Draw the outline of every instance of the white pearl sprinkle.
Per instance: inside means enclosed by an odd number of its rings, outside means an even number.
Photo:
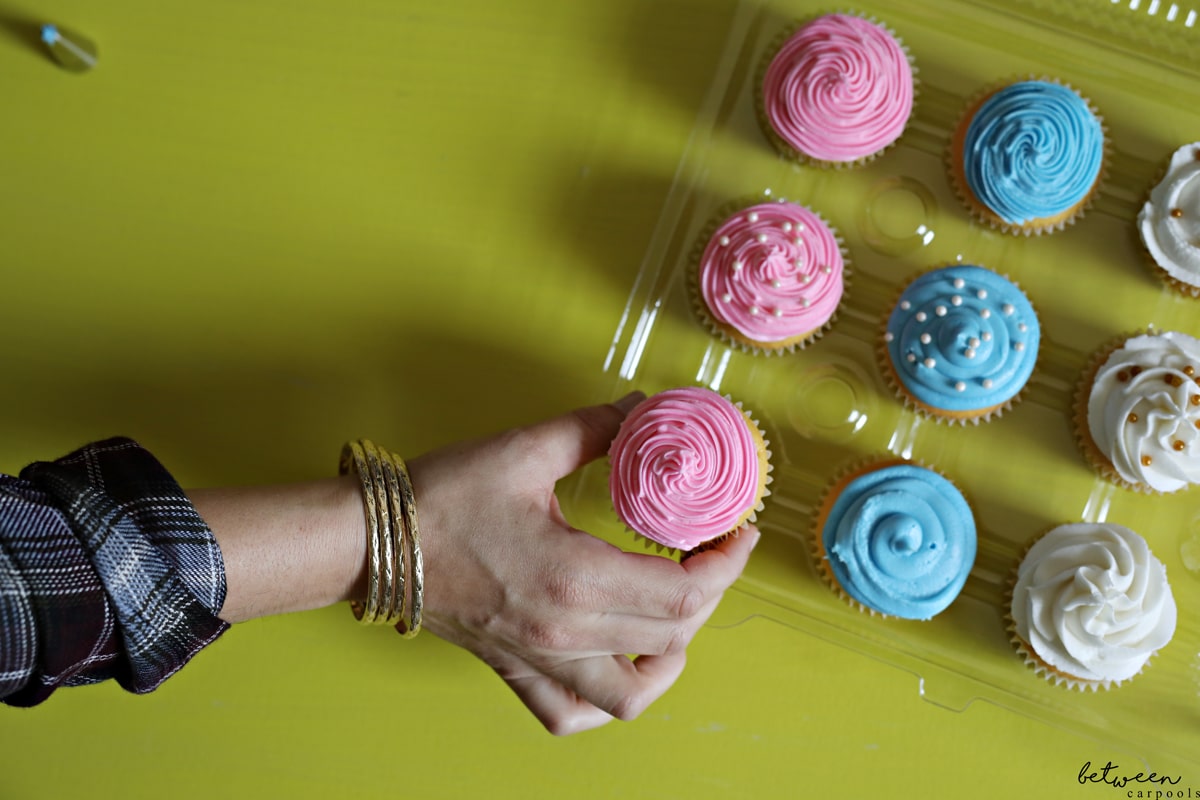
[[[802,247],[804,243],[802,238],[797,237],[793,240],[794,244],[798,247]]]
[[[783,312],[780,308],[776,308],[772,311],[772,315],[777,318],[782,316]]]
[[[1028,330],[1028,326],[1024,323],[1020,323],[1018,326],[1018,331],[1022,332],[1026,332]]]
[[[960,289],[964,288],[965,284],[964,279],[960,278],[955,278],[953,282],[954,289]]]
[[[988,294],[986,289],[980,289],[976,292],[976,296],[980,299],[986,299]]]
[[[827,275],[832,274],[833,270],[832,266],[828,265],[824,265],[821,269],[822,272]]]
[[[776,279],[771,279],[771,286],[774,288],[780,288],[782,284],[780,280]]]
[[[740,261],[735,261],[733,265],[734,271],[741,271],[743,268],[743,263]]]
[[[916,355],[912,353],[908,353],[906,357],[907,361],[911,363],[915,362],[917,359]]]
[[[810,301],[808,297],[803,297],[799,300],[802,307],[807,308],[810,306]]]
[[[990,310],[986,308],[980,309],[980,314],[981,318],[986,319],[990,318],[991,314]]]
[[[923,362],[924,366],[928,368],[934,368],[936,365],[936,361],[931,357],[926,357]]]
[[[1013,345],[1014,351],[1021,352],[1025,350],[1025,344],[1022,342],[1015,342]]]
[[[797,231],[801,231],[805,230],[805,224],[801,222],[797,222],[795,227]]]
[[[748,310],[751,315],[759,315],[759,309],[756,305],[751,305]]]
[[[728,246],[730,242],[730,237],[722,235],[719,239],[719,244],[722,246]]]
[[[961,392],[966,389],[966,384],[962,381],[957,381],[954,386],[955,390]]]
[[[723,302],[727,303],[731,302],[732,298],[731,293],[724,293],[721,298]]]
[[[903,310],[908,310],[911,308],[911,304],[908,300],[904,300],[900,302],[900,308]]]
[[[961,306],[963,301],[962,297],[958,295],[952,296],[950,301],[953,306]]]
[[[884,335],[884,342],[890,342],[894,340],[894,334],[888,330]]]
[[[968,338],[968,346],[971,348],[978,348],[980,345],[980,340],[974,337]]]
[[[782,230],[786,233],[790,233],[792,230],[792,225],[790,222],[784,221],[781,226]]]
[[[976,351],[971,348],[967,348],[964,352],[964,356],[968,359],[973,359],[976,355]]]
[[[990,331],[986,331],[981,334],[983,341],[987,342],[992,340],[992,335]]]
[[[759,216],[757,212],[752,212],[747,215],[747,220],[752,223],[759,221]]]
[[[935,307],[935,314],[941,318],[947,314],[947,309],[944,305],[939,305]]]
[[[931,334],[927,333],[922,333],[919,338],[922,344],[930,344],[932,340]]]
[[[759,233],[756,240],[760,243],[765,243],[768,241],[768,237],[766,233]]]
[[[983,388],[988,389],[992,388],[994,382],[990,379],[983,379],[982,384]]]
[[[1015,309],[1012,304],[1004,304],[1002,307],[1002,311],[1006,316],[1014,314]]]
[[[806,273],[801,279],[801,284],[806,285],[812,281],[812,275]]]
[[[926,313],[924,311],[920,311],[915,314],[915,318],[917,322],[922,322],[926,321],[927,317]]]

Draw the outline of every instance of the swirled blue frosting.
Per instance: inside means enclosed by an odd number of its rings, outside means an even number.
[[[927,620],[945,609],[961,592],[976,555],[976,529],[970,508],[955,486],[937,473],[919,466],[904,464],[884,467],[855,478],[841,491],[832,506],[821,533],[831,569],[838,584],[856,601],[879,612],[901,618]]]
[[[1016,285],[1003,276],[981,266],[957,265],[933,270],[918,277],[904,291],[889,317],[884,340],[896,375],[905,390],[920,403],[935,409],[969,414],[1005,404],[1021,391],[1034,369],[1040,342],[1040,327],[1032,305]]]
[[[1099,177],[1103,159],[1103,128],[1081,96],[1065,86],[1045,81],[1028,81],[1011,84],[988,97],[973,116],[966,131],[962,155],[965,180],[975,198],[1008,224],[1020,225],[1061,214],[1084,200]]]

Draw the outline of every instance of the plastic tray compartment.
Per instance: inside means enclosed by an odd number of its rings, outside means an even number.
[[[1156,0],[1068,2],[958,2],[915,0],[855,5],[897,31],[915,59],[920,81],[915,116],[898,144],[863,169],[831,170],[792,164],[776,155],[759,129],[753,104],[755,70],[770,41],[792,20],[841,9],[806,2],[744,3],[735,14],[716,76],[683,157],[605,364],[617,395],[635,387],[651,393],[677,385],[707,385],[744,402],[764,425],[774,450],[774,492],[759,520],[765,536],[737,590],[756,598],[762,616],[913,672],[926,700],[960,711],[979,698],[1090,737],[1164,770],[1200,762],[1200,489],[1156,498],[1113,487],[1088,468],[1074,440],[1070,410],[1072,392],[1089,353],[1119,334],[1155,327],[1200,335],[1200,304],[1166,290],[1145,265],[1132,221],[1145,195],[1176,147],[1200,139],[1200,23],[1192,9]],[[1005,584],[1028,540],[1056,523],[1105,519],[1124,524],[1144,535],[1167,569],[1180,611],[1176,637],[1135,680],[1110,691],[1082,693],[1053,685],[1026,667],[1009,642],[1004,620]],[[808,543],[813,507],[835,472],[848,462],[888,452],[919,460],[945,473],[961,487],[974,508],[979,529],[979,555],[963,593],[949,609],[927,623],[884,619],[857,612],[830,592],[815,572]],[[936,423],[906,410],[879,377],[874,354],[882,320],[899,289],[918,271],[958,260],[986,265],[1017,280],[1036,306],[1045,333],[1037,370],[1020,404],[990,423],[963,428]],[[1111,143],[1109,178],[1092,208],[1078,224],[1048,236],[1024,238],[998,233],[971,221],[950,188],[943,159],[951,132],[967,98],[989,84],[1030,75],[1053,77],[1073,85],[1099,108]],[[765,192],[816,208],[840,230],[850,254],[854,279],[833,330],[807,349],[782,357],[753,356],[717,342],[693,317],[685,284],[690,253],[702,228],[723,204]],[[608,502],[606,464],[585,469],[564,492],[569,511],[612,541],[629,543]],[[718,614],[713,624],[738,624]]]

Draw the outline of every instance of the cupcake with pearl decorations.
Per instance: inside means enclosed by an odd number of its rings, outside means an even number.
[[[1155,654],[1170,642],[1176,629],[1177,610],[1163,563],[1153,555],[1145,539],[1131,529],[1111,522],[1060,524],[1034,541],[1021,560],[1010,583],[1008,616],[1010,636],[1017,651],[1037,674],[1057,684],[1080,690],[1111,689],[1139,675]]]
[[[769,492],[771,466],[769,446],[758,424],[742,405],[717,392],[703,387],[679,387],[654,394],[641,402],[626,417],[609,449],[611,500],[617,516],[633,532],[649,542],[684,551],[696,550],[756,519]]]
[[[893,145],[903,133],[912,114],[916,89],[916,72],[909,53],[894,32],[877,21],[850,14],[837,13],[811,18],[783,31],[767,50],[756,80],[756,106],[761,127],[774,147],[787,158],[827,167],[857,166],[868,162]]]
[[[955,189],[971,214],[991,227],[1008,233],[1028,235],[1056,232],[1081,217],[1094,198],[1105,174],[1107,154],[1106,134],[1101,117],[1091,104],[1071,87],[1052,80],[1030,78],[987,91],[970,102],[957,127],[948,152],[949,172]]]
[[[886,321],[878,354],[884,378],[906,405],[934,419],[954,424],[979,424],[1003,413],[1018,401],[1036,365],[1040,341],[1040,325],[1032,304],[1013,281],[981,265],[957,264],[927,271],[905,286]]]
[[[1104,477],[1121,486],[1148,494],[1174,493],[1200,483],[1200,339],[1178,331],[1159,332],[1151,331],[1114,342],[1098,350],[1084,370],[1075,397],[1075,433],[1087,461]]]
[[[1161,279],[1178,292],[1193,298],[1200,297],[1200,141],[1182,147],[1175,151],[1167,168],[1151,191],[1138,216],[1138,230],[1148,258]]]
[[[830,486],[817,509],[812,533],[814,562],[823,580],[840,596],[861,611],[881,616],[927,621],[946,609],[961,593],[973,565],[977,548],[976,528],[972,511],[958,488],[944,476],[925,467],[898,459],[868,463],[849,469]]]
[[[693,305],[705,326],[725,342],[749,352],[773,354],[789,353],[818,339],[835,319],[848,279],[848,258],[837,231],[814,210],[787,200],[768,200],[724,210],[699,240],[694,258]]]

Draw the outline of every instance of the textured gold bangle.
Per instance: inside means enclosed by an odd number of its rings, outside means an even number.
[[[364,449],[359,441],[344,444],[339,462],[339,475],[347,475],[352,467],[360,480],[367,532],[368,583],[365,601],[351,601],[351,609],[357,619],[364,624],[375,624],[379,616],[381,553],[379,511]]]
[[[379,520],[379,538],[380,548],[378,585],[379,589],[379,608],[375,624],[394,624],[398,616],[396,612],[396,595],[397,577],[403,581],[401,562],[402,549],[399,545],[397,525],[398,521],[391,507],[393,503],[387,482],[384,462],[391,460],[369,440],[360,440],[370,474]]]
[[[403,510],[403,500],[399,486],[395,457],[387,451],[380,449],[379,460],[384,481],[385,495],[384,499],[390,519],[390,549],[389,556],[392,567],[392,583],[389,594],[385,594],[384,615],[386,624],[394,625],[401,621],[405,609],[406,599],[406,576],[408,572],[408,559],[405,546],[406,530],[406,522]]]
[[[421,629],[423,608],[423,557],[420,546],[420,539],[415,496],[410,476],[406,465],[402,459],[394,454],[390,454],[395,465],[403,508],[404,527],[409,569],[408,581],[410,588],[408,620],[402,619],[395,627],[402,636],[409,638],[416,636]]]

